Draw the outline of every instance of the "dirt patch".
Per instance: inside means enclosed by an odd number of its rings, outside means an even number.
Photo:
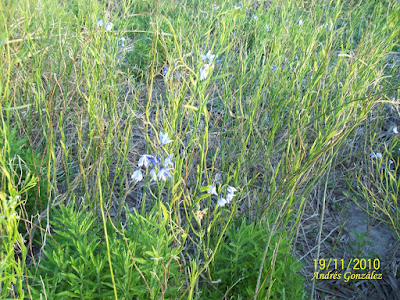
[[[322,212],[321,196],[316,193],[312,197],[305,210],[302,223],[300,225],[296,246],[296,253],[304,265],[301,272],[308,280],[306,289],[311,292],[315,287],[313,299],[400,299],[400,242],[393,231],[384,224],[372,218],[361,208],[355,203],[333,189],[327,193],[325,211]],[[347,264],[356,258],[361,259],[379,259],[380,267],[375,273],[382,274],[382,279],[357,279],[344,281],[344,272],[361,273],[352,269],[347,270]],[[339,262],[343,260],[346,265],[343,269],[338,262],[336,269],[333,262],[330,267],[321,271],[315,269],[315,260],[319,251],[318,259],[324,259],[326,263],[331,259]],[[342,275],[326,279],[313,279],[316,271],[320,274],[334,273]],[[318,243],[318,235],[322,213],[324,213],[320,245]],[[363,273],[369,273],[367,268]]]
[[[354,203],[349,203],[347,207],[346,216],[346,222],[345,229],[349,236],[348,241],[355,255],[358,251],[361,257],[379,258],[384,259],[391,251],[396,242],[396,237],[393,231],[385,225],[377,222],[369,217],[369,215],[361,208]]]

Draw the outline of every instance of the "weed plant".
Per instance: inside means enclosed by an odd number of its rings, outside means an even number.
[[[86,299],[146,299],[165,298],[213,299],[220,298],[299,299],[307,295],[304,279],[297,272],[303,265],[295,259],[292,252],[311,192],[325,188],[331,171],[346,163],[372,163],[369,155],[376,141],[367,131],[360,139],[359,130],[384,121],[384,115],[374,113],[385,105],[397,106],[398,89],[400,4],[396,1],[241,1],[129,1],[116,2],[72,0],[68,2],[33,0],[29,1],[1,1],[0,6],[0,102],[2,170],[1,185],[1,239],[7,250],[2,256],[0,295],[11,298]],[[383,215],[390,216],[389,222],[398,232],[397,175],[386,167],[375,179],[375,186],[384,185]],[[19,185],[32,187],[36,177],[39,183],[35,189],[8,188],[12,181],[5,166],[18,160],[25,161],[27,168],[21,166]],[[355,180],[349,181],[349,187],[376,204],[383,189],[369,189],[369,183]],[[19,213],[26,226],[18,230],[29,241],[26,253],[14,219],[4,219],[7,209]],[[21,248],[21,259],[9,260],[16,238]],[[5,208],[6,200],[18,196],[24,201]],[[146,167],[143,155],[151,156]]]

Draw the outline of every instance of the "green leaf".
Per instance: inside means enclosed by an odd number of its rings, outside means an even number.
[[[167,209],[164,204],[160,202],[160,205],[163,213],[164,219],[164,223],[168,223],[167,222],[169,218],[169,214],[167,210]]]
[[[134,257],[135,262],[142,264],[146,264],[148,261],[142,258],[138,257]]]
[[[203,186],[201,187],[200,188],[201,193],[202,192],[207,192],[205,191],[209,190],[210,187],[208,186]],[[209,195],[208,193],[207,195]]]
[[[6,107],[2,109],[6,111],[15,110],[22,109],[32,106],[32,102],[31,104],[27,104],[20,106],[10,107]]]
[[[60,297],[68,297],[79,298],[79,295],[69,291],[65,291],[58,293],[57,296]]]

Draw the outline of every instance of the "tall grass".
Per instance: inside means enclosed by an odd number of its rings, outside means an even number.
[[[283,256],[295,242],[304,211],[313,190],[326,186],[330,173],[349,152],[355,160],[364,161],[365,153],[352,153],[358,127],[367,125],[371,113],[399,87],[387,76],[387,54],[398,51],[399,21],[399,4],[394,1],[362,1],[243,1],[240,6],[231,1],[212,2],[194,1],[132,1],[114,2],[73,0],[64,3],[34,0],[1,2],[0,14],[4,22],[0,27],[1,67],[0,104],[3,165],[11,164],[17,155],[30,156],[29,171],[37,175],[38,183],[34,195],[20,188],[29,177],[13,183],[3,166],[1,186],[11,197],[10,183],[19,190],[22,200],[18,207],[26,227],[18,228],[27,241],[29,265],[2,271],[1,279],[25,274],[23,290],[52,297],[127,298],[136,295],[145,298],[166,297],[198,299],[220,297],[291,298],[306,296],[303,281],[299,279],[297,289],[288,288],[298,269],[293,265],[292,258]],[[95,220],[77,234],[82,239],[87,235],[100,243],[93,246],[71,245],[80,255],[64,262],[48,259],[58,251],[56,245],[69,245],[71,228],[60,231],[60,224],[70,224],[67,220],[83,220],[82,211]],[[137,182],[131,178],[140,157],[145,154],[163,157],[174,154],[174,165],[171,179],[154,181],[146,169],[143,181]],[[131,250],[136,234],[125,234],[134,225],[160,236],[139,250]],[[250,242],[243,238],[233,244],[235,230],[253,238],[258,255],[232,250]],[[93,264],[93,277],[79,284],[75,277],[85,273],[78,269],[77,261]],[[239,189],[231,204],[224,207],[217,206],[218,197],[226,195],[227,185]],[[7,283],[12,298],[23,297],[22,287]],[[26,139],[18,154],[7,149],[18,139]],[[159,132],[168,133],[173,142],[162,145]],[[218,196],[208,194],[204,186],[216,185]],[[206,79],[201,78],[201,69],[206,63],[210,64]],[[217,57],[207,61],[201,55],[209,52]],[[2,228],[0,233],[12,234],[16,228]],[[217,270],[230,260],[230,271]],[[174,255],[166,257],[168,245],[173,246]],[[70,281],[71,290],[55,277]],[[59,209],[64,211],[61,217],[52,218]],[[106,30],[106,22],[113,22],[112,30]],[[128,266],[124,275],[120,270],[124,264]],[[10,135],[11,130],[16,130],[17,138]],[[286,274],[289,280],[277,280]],[[96,25],[100,18],[104,26]],[[64,209],[67,204],[74,208]]]

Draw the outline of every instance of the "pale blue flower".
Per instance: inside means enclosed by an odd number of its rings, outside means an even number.
[[[213,69],[213,66],[211,66],[208,64],[204,64],[202,68],[200,70],[200,81],[201,81],[207,78],[209,74],[209,71]]]
[[[156,181],[157,181],[157,177],[156,172],[154,168],[153,167],[150,171],[150,175],[153,180]]]
[[[265,28],[266,28],[266,32],[270,32],[270,29],[268,25],[266,23]]]
[[[152,157],[151,159],[151,163],[155,166],[159,166],[161,163],[161,158],[159,157]]]
[[[213,185],[208,186],[209,189],[207,191],[207,193],[216,195],[217,197],[218,195],[218,194],[215,186]]]
[[[278,67],[275,65],[274,65],[270,68],[275,72],[276,71]]]
[[[373,158],[383,159],[382,158],[382,154],[380,152],[376,153],[376,154],[372,152],[371,154],[370,152],[370,157]]]
[[[102,27],[103,26],[103,22],[102,19],[98,19],[100,20],[97,20],[97,27]]]
[[[142,180],[143,179],[143,175],[141,169],[136,170],[132,175],[131,178],[132,179],[136,182],[138,182]]]
[[[172,178],[172,175],[170,174],[170,170],[173,170],[170,168],[162,168],[158,171],[157,176],[158,174],[158,179],[165,181],[168,177],[171,178]]]
[[[180,78],[180,74],[179,73],[175,73],[174,76],[176,79]]]
[[[167,76],[168,71],[168,67],[164,66],[162,70],[163,76]]]
[[[227,191],[229,194],[233,194],[238,190],[236,188],[229,186],[227,187]]]
[[[228,193],[226,196],[226,200],[228,204],[230,203],[235,195],[232,193]]]
[[[219,9],[219,5],[213,4],[212,9],[214,10],[218,10]]]
[[[228,203],[224,198],[220,197],[217,202],[217,205],[221,207],[223,207]]]
[[[113,27],[114,24],[111,22],[107,22],[105,26],[105,28],[107,31],[111,31]]]
[[[163,164],[164,166],[165,167],[172,166],[174,165],[172,160],[173,158],[173,154],[168,155],[165,159]]]
[[[162,146],[169,143],[173,141],[174,140],[169,140],[169,138],[168,133],[165,133],[165,134],[162,132],[161,131],[159,135],[160,141]]]
[[[212,56],[211,51],[207,51],[209,52],[206,54],[201,54],[201,58],[209,64],[212,64],[213,61],[216,56],[217,55],[213,55]]]
[[[138,162],[138,166],[140,167],[144,166],[145,168],[149,168],[148,167],[153,161],[154,157],[150,155],[142,155]]]
[[[258,17],[256,14],[253,14],[253,19],[256,21],[258,21],[259,18]]]

